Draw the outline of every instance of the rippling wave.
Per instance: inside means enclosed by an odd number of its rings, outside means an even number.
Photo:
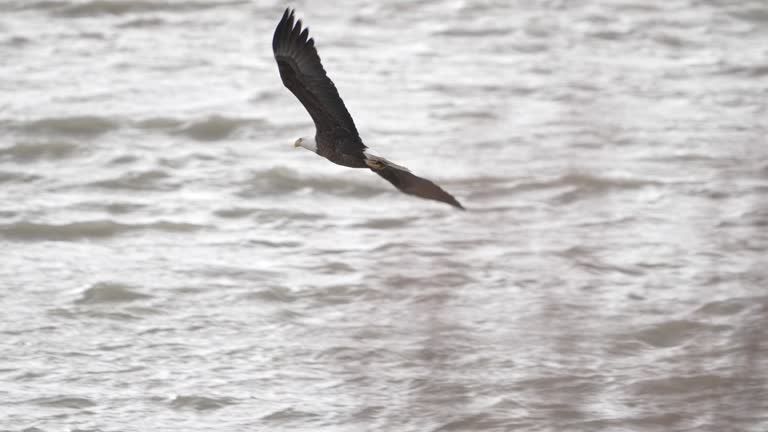
[[[162,181],[170,178],[169,174],[161,170],[148,170],[140,172],[128,172],[115,179],[98,181],[91,184],[93,186],[111,189],[148,190],[161,190],[174,189],[179,186],[171,184]]]
[[[83,293],[81,298],[75,302],[79,304],[94,304],[105,303],[128,302],[148,298],[149,296],[141,293],[129,286],[117,283],[101,282],[90,287]]]
[[[89,137],[97,136],[118,129],[120,125],[118,121],[110,118],[94,116],[69,116],[65,117],[54,117],[22,122],[15,121],[6,123],[6,127],[10,129],[19,129],[29,134],[42,134],[58,136]]]
[[[20,9],[36,9],[48,11],[58,16],[75,18],[105,15],[118,15],[140,13],[169,12],[193,12],[204,11],[216,8],[245,4],[241,1],[161,1],[143,0],[139,2],[127,0],[53,1],[16,2]]]
[[[20,161],[32,161],[40,159],[59,159],[64,158],[76,152],[79,148],[76,144],[68,142],[57,142],[31,143],[18,143],[6,148],[0,148],[0,158],[7,157]]]
[[[237,130],[245,126],[254,127],[264,127],[267,123],[262,121],[218,116],[212,116],[205,119],[188,123],[183,126],[178,132],[183,135],[196,140],[207,141],[221,140],[230,136]]]
[[[200,119],[188,120],[161,117],[157,118],[150,118],[135,122],[96,116],[75,116],[44,118],[28,121],[8,121],[0,122],[5,128],[22,132],[29,135],[43,135],[56,137],[93,138],[110,132],[114,132],[124,128],[157,131],[176,134],[199,141],[216,141],[225,139],[230,137],[237,131],[244,128],[265,128],[269,125],[262,120],[256,119],[236,118],[218,115],[213,115]]]
[[[264,194],[280,194],[305,189],[310,189],[318,192],[356,197],[367,197],[389,191],[388,185],[383,184],[379,187],[363,183],[356,182],[345,176],[329,177],[305,175],[293,169],[281,166],[253,173],[245,182],[246,186],[241,190],[240,195],[246,197]]]
[[[22,240],[51,240],[70,241],[91,238],[107,238],[134,231],[153,230],[169,232],[187,232],[197,230],[204,227],[193,224],[162,221],[140,224],[132,224],[120,223],[110,220],[95,220],[93,221],[76,222],[61,224],[49,224],[26,222],[22,222],[0,225],[0,237]]]
[[[217,398],[201,396],[188,395],[186,396],[176,396],[173,400],[171,404],[174,409],[184,410],[185,409],[191,409],[197,411],[203,411],[222,408],[237,402],[234,399],[225,397],[221,398]]]

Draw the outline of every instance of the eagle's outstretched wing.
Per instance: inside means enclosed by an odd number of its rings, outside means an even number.
[[[431,181],[427,179],[417,176],[404,167],[393,163],[381,157],[365,152],[366,163],[371,170],[394,185],[398,189],[404,193],[427,199],[443,202],[463,210],[465,209],[453,196]]]
[[[278,65],[280,75],[284,84],[300,101],[313,119],[318,133],[342,129],[357,140],[362,151],[365,147],[361,142],[353,120],[339,94],[334,84],[327,75],[322,65],[312,38],[309,38],[308,29],[302,29],[301,20],[295,20],[293,10],[287,9],[276,28],[273,38],[273,53]]]

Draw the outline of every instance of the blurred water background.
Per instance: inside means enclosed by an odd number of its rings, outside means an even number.
[[[287,5],[276,1],[4,0],[0,7],[0,431],[767,431],[768,425],[768,5],[764,0],[500,0],[294,1],[366,142],[380,154],[442,184],[470,209],[466,212],[403,195],[372,173],[339,167],[291,144],[314,131],[308,114],[281,84],[271,52],[271,34]]]

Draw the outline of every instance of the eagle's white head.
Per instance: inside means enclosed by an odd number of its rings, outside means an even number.
[[[302,147],[316,153],[317,151],[317,147],[316,142],[314,137],[304,136],[306,137],[302,137],[295,141],[294,147]]]

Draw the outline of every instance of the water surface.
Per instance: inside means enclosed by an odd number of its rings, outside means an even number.
[[[490,1],[297,2],[298,13],[309,25],[325,65],[355,119],[364,141],[380,154],[444,186],[470,209],[466,212],[403,195],[372,173],[336,166],[291,144],[314,130],[308,115],[280,82],[269,43],[285,5],[264,1],[18,1],[0,4],[0,352],[0,429],[12,431],[273,431],[768,431],[768,254],[768,6],[762,1]]]

